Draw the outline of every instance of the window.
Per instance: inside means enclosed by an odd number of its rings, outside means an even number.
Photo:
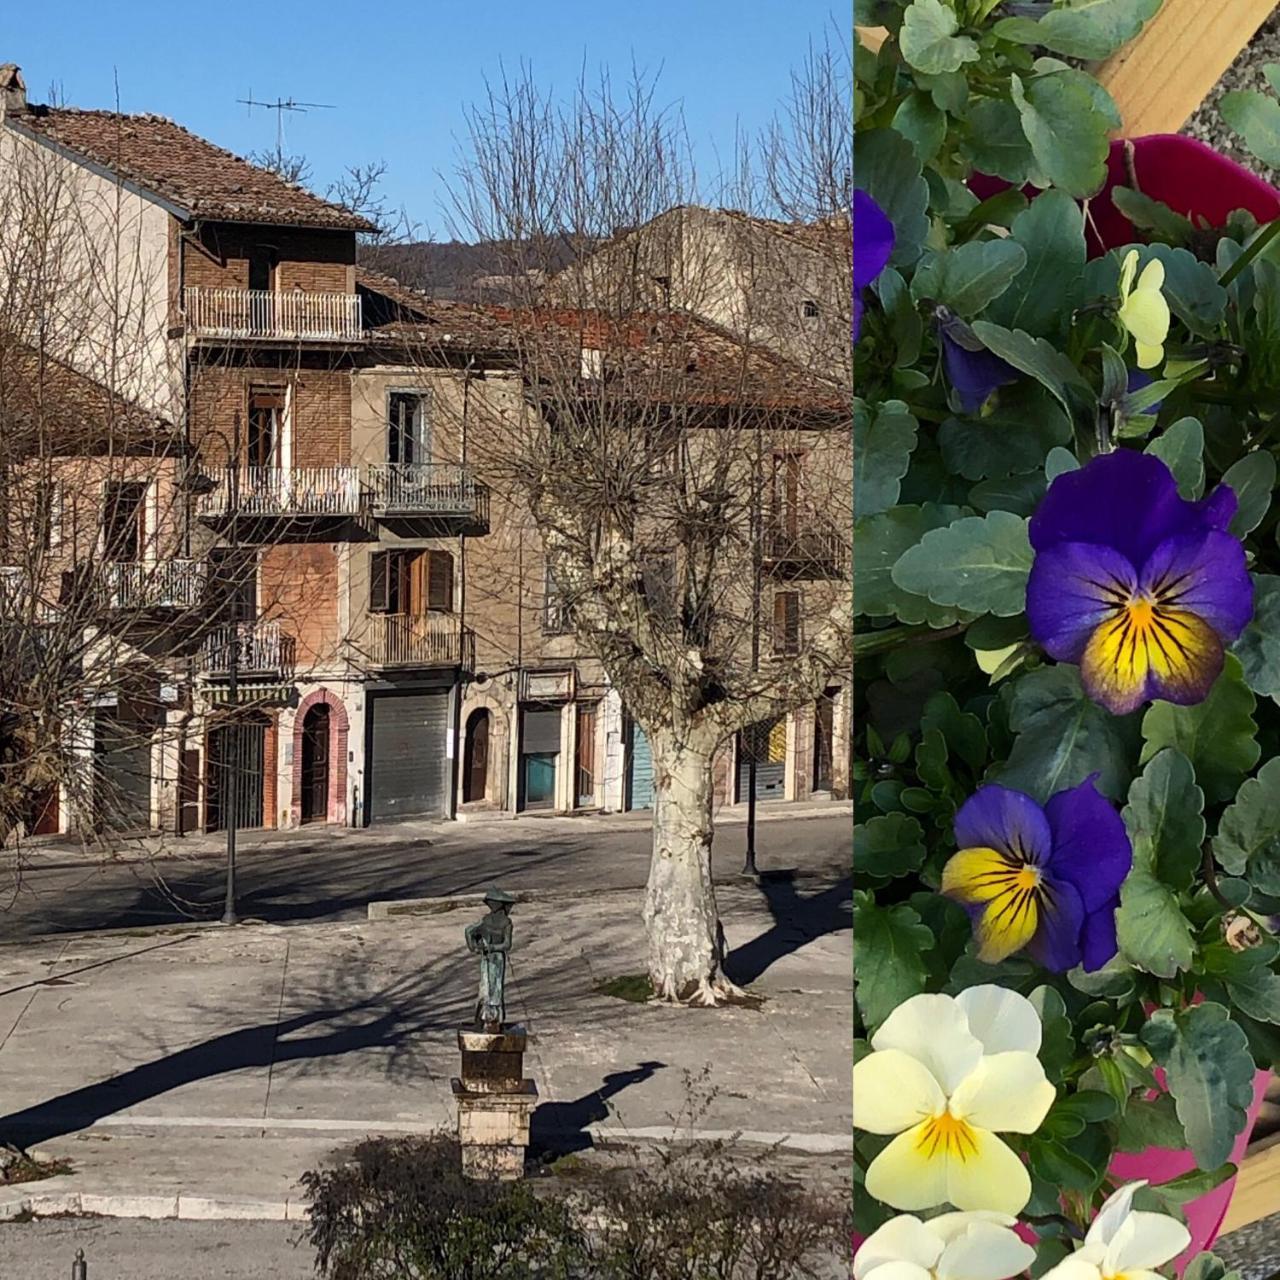
[[[598,380],[603,377],[604,367],[604,350],[584,346],[581,351],[581,378],[588,380]]]
[[[543,629],[545,633],[552,635],[564,634],[572,630],[572,626],[567,599],[556,581],[549,564],[545,570],[544,589],[544,606]]]
[[[142,549],[145,543],[145,501],[147,486],[139,482],[107,482],[104,487],[102,541],[104,558],[113,561],[136,562],[142,558]]]
[[[672,555],[649,555],[641,564],[641,591],[649,611],[656,615],[671,615],[676,609],[676,581],[675,562]]]
[[[274,268],[276,264],[276,252],[266,247],[258,246],[249,250],[248,275],[248,286],[249,290],[268,291],[272,288]]]
[[[421,465],[429,462],[429,446],[427,424],[427,396],[405,392],[391,392],[388,398],[387,461],[393,465]]]
[[[279,465],[282,444],[285,401],[284,389],[251,389],[249,397],[248,422],[245,462],[249,467],[273,467]]]
[[[213,611],[226,623],[250,622],[258,619],[257,558],[255,551],[220,547],[209,550],[208,592]]]
[[[395,550],[372,553],[371,562],[369,608],[371,612],[418,616],[431,612],[453,612],[454,566],[452,553],[440,550]]]
[[[801,305],[801,313],[804,319],[816,319],[820,313],[819,305],[816,300],[810,299],[805,299]]]
[[[800,645],[800,593],[793,591],[778,591],[774,596],[773,641],[773,653],[779,656],[790,656],[798,654]]]

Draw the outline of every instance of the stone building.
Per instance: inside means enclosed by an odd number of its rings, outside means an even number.
[[[132,620],[124,648],[116,647],[67,748],[84,757],[90,800],[63,795],[41,817],[38,829],[203,830],[367,822],[513,811],[645,808],[651,795],[646,746],[597,660],[579,651],[528,513],[500,495],[471,443],[487,422],[490,439],[530,409],[500,312],[425,298],[357,265],[356,240],[366,221],[158,117],[29,105],[17,67],[0,67],[0,239],[21,235],[20,212],[44,202],[56,216],[68,281],[62,331],[47,332],[52,362],[161,424],[165,445],[137,464],[79,458],[70,446],[48,478],[63,535],[50,570],[65,575],[105,557]],[[814,706],[725,749],[721,800],[740,800],[745,749],[757,750],[764,796],[847,795],[847,689],[839,682]],[[777,510],[796,520],[796,463],[774,461]],[[767,569],[795,582],[797,566],[776,560]]]

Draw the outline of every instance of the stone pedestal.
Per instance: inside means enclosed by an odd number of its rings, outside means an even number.
[[[458,1110],[458,1131],[464,1175],[479,1180],[513,1180],[522,1177],[526,1150],[529,1142],[531,1114],[537,1103],[537,1090],[533,1080],[523,1077],[523,1056],[528,1038],[522,1027],[508,1027],[496,1032],[467,1029],[457,1031],[462,1063],[461,1076],[450,1081]]]

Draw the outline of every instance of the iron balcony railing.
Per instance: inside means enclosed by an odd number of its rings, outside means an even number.
[[[487,486],[475,481],[469,469],[458,464],[390,464],[370,466],[367,470],[366,480],[375,514],[408,516],[425,515],[468,517],[487,526],[489,517],[489,492]]]
[[[846,560],[846,539],[819,516],[807,515],[795,520],[766,522],[762,547],[765,564],[804,567],[823,567],[838,572]]]
[[[411,615],[405,614],[370,614],[369,619],[368,644],[369,658],[372,665],[378,667],[462,666],[468,669],[473,668],[474,634],[467,628],[462,627],[456,616],[445,614]]]
[[[239,469],[238,475],[229,468],[221,474],[215,488],[200,499],[200,514],[205,517],[225,517],[234,514],[251,517],[353,516],[360,511],[360,490],[358,469],[344,466],[324,467],[281,467],[252,466]]]
[[[233,658],[238,676],[268,676],[287,677],[293,674],[296,661],[296,643],[294,637],[284,632],[278,622],[242,622],[218,627],[206,638],[201,654],[201,667],[206,676],[224,680],[230,672]]]
[[[188,331],[194,336],[248,339],[273,339],[319,341],[354,341],[363,336],[361,302],[359,295],[336,292],[279,291],[189,286],[184,289],[184,307]]]
[[[170,610],[194,608],[201,604],[205,585],[205,567],[202,561],[188,559],[172,559],[153,563],[131,562],[108,562],[103,567],[101,589],[107,608],[117,610]]]

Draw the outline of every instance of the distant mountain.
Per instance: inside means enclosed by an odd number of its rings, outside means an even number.
[[[360,245],[359,260],[365,266],[393,277],[401,283],[441,299],[499,302],[512,300],[509,272],[513,261],[520,260],[538,265],[543,270],[555,271],[568,264],[574,255],[572,245],[562,241],[550,242],[538,252],[524,246],[513,252],[509,242],[470,243],[450,241],[373,245]]]

